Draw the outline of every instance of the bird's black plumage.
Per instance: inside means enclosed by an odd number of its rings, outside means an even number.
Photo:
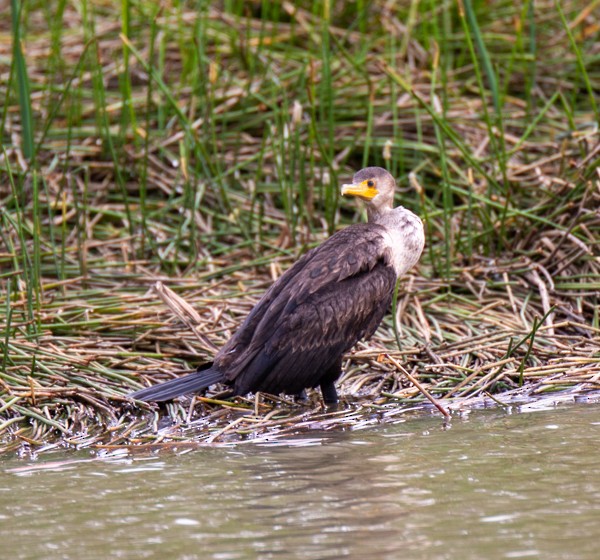
[[[369,189],[367,183],[377,179],[382,193],[391,188],[391,195],[384,202],[386,218],[374,218],[367,224],[352,225],[336,233],[319,246],[306,253],[271,286],[248,315],[239,329],[217,354],[212,365],[200,371],[130,394],[132,398],[148,401],[165,401],[180,395],[201,390],[217,382],[230,386],[236,396],[253,391],[299,394],[306,388],[320,386],[325,400],[329,402],[338,400],[334,384],[341,373],[342,356],[360,339],[372,336],[390,304],[397,277],[416,262],[423,246],[422,224],[416,216],[403,208],[392,210],[391,204],[395,182],[387,172],[379,168],[367,168],[355,176],[354,183]],[[394,248],[394,227],[407,236],[417,236],[415,247],[402,247],[406,255]],[[403,213],[390,221],[393,212]]]

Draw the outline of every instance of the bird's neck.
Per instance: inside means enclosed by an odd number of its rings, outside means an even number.
[[[377,208],[373,207],[367,207],[367,215],[369,223],[378,223],[382,221],[393,209],[390,203],[390,206],[385,205]]]

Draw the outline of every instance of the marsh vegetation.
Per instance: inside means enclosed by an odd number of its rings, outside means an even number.
[[[427,246],[419,267],[401,282],[393,310],[372,340],[358,345],[347,358],[340,391],[354,406],[329,413],[270,398],[221,402],[215,394],[167,405],[177,424],[196,420],[195,440],[206,442],[280,436],[319,422],[328,429],[355,426],[381,412],[392,420],[406,403],[419,404],[424,396],[404,377],[398,363],[438,398],[502,399],[516,392],[527,396],[567,389],[574,393],[600,389],[600,176],[599,171],[600,13],[593,2],[563,1],[356,2],[170,2],[14,1],[0,15],[0,116],[2,140],[0,163],[0,448],[5,451],[57,441],[79,447],[186,439],[176,426],[157,432],[160,415],[152,406],[141,412],[124,399],[130,391],[194,369],[226,341],[266,287],[302,253],[340,227],[364,219],[355,203],[339,200],[338,186],[365,164],[387,167],[403,186],[397,201],[420,215],[426,224]],[[167,306],[154,287],[158,281],[183,299]]]

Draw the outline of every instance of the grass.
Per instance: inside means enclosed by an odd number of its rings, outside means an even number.
[[[160,3],[123,0],[120,5],[86,1],[14,3],[0,18],[1,99],[0,216],[0,450],[39,449],[55,440],[75,446],[154,444],[167,439],[215,442],[286,436],[308,424],[328,429],[361,425],[374,415],[394,419],[402,406],[422,403],[424,397],[393,364],[399,363],[438,399],[509,399],[512,394],[597,390],[600,371],[600,194],[598,113],[600,21],[594,1],[454,2],[289,3],[205,2]],[[419,267],[401,283],[394,309],[372,341],[359,344],[347,360],[340,391],[354,404],[347,409],[325,412],[267,398],[222,404],[215,394],[167,406],[175,421],[196,426],[182,435],[176,426],[158,431],[159,414],[149,408],[142,415],[123,398],[130,390],[189,370],[215,354],[264,290],[297,256],[338,228],[365,218],[354,203],[339,200],[339,185],[365,164],[387,166],[401,183],[398,201],[423,216],[428,246]],[[151,287],[160,280],[199,314],[174,313]]]

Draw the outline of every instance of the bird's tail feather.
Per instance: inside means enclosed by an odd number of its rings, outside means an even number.
[[[185,376],[170,380],[164,383],[142,389],[128,395],[129,398],[149,402],[159,402],[166,401],[185,394],[202,390],[213,384],[223,381],[223,374],[210,366],[209,368],[194,372]]]

